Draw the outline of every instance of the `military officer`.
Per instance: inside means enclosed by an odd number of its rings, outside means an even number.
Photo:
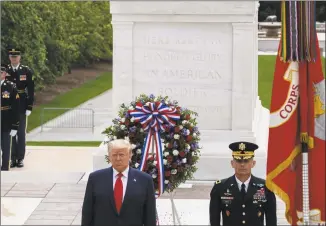
[[[7,74],[6,69],[7,71],[6,65],[1,64],[1,69],[1,138],[2,160],[1,171],[8,171],[10,168],[9,160],[10,161],[11,144],[12,139],[17,133],[19,122],[19,96],[16,89],[15,84],[5,79]]]
[[[232,151],[233,158],[231,164],[235,171],[234,175],[228,178],[221,180],[217,180],[210,193],[210,226],[221,226],[221,212],[222,216],[223,226],[238,226],[242,225],[257,226],[264,226],[264,216],[265,218],[267,226],[277,226],[276,201],[274,193],[267,188],[263,179],[256,177],[251,174],[251,169],[255,166],[254,151],[259,147],[255,144],[243,141],[230,144],[229,147]]]
[[[19,49],[9,49],[9,58],[11,63],[8,67],[8,78],[11,82],[15,83],[20,97],[20,123],[16,139],[13,139],[13,148],[11,156],[12,161],[11,163],[11,167],[24,167],[23,161],[25,156],[26,146],[26,139],[27,117],[31,114],[33,106],[34,100],[34,88],[33,73],[31,69],[27,66],[20,64],[21,55]]]

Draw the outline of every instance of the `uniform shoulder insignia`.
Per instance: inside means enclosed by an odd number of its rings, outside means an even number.
[[[16,96],[16,99],[19,99],[19,94],[17,92]]]
[[[215,184],[220,184],[221,182],[221,180],[216,180]]]

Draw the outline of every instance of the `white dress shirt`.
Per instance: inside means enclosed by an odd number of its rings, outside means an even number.
[[[1,86],[3,84],[4,80],[1,80]]]
[[[239,190],[241,191],[241,187],[243,183],[245,184],[245,189],[247,193],[249,183],[251,178],[251,176],[244,182],[241,182],[235,175],[236,181],[238,185]]]
[[[20,62],[15,68],[12,64],[11,66],[15,72],[19,67],[20,65]]]
[[[123,186],[123,196],[122,200],[124,200],[124,198],[126,191],[127,184],[128,180],[129,166],[122,172],[123,176],[121,178]],[[114,190],[115,184],[118,177],[119,172],[115,169],[112,166],[113,170],[113,192]]]

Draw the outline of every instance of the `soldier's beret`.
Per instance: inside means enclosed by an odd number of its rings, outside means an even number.
[[[11,48],[8,50],[8,54],[13,56],[17,56],[21,54],[21,51],[19,49],[15,48]]]
[[[241,141],[239,142],[235,142],[230,144],[229,147],[232,151],[232,155],[234,159],[238,160],[245,159],[249,159],[254,157],[254,153],[259,147],[259,146],[255,144],[250,142]]]

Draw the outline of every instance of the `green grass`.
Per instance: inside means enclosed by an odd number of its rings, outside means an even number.
[[[27,132],[31,131],[32,129],[36,128],[41,125],[41,113],[43,108],[74,108],[88,100],[95,97],[100,94],[112,88],[112,72],[107,72],[100,75],[96,78],[85,83],[81,86],[77,88],[71,90],[54,98],[52,101],[46,104],[34,107],[32,114],[28,118],[28,125]],[[66,110],[61,110],[47,111],[44,117],[43,122],[44,123],[64,113],[70,109]]]
[[[259,56],[258,61],[259,66],[258,71],[258,94],[260,97],[263,106],[268,109],[270,108],[271,97],[273,82],[274,72],[275,66],[276,56]],[[325,58],[322,58],[324,75],[325,77]]]
[[[26,144],[28,146],[65,146],[74,147],[72,146],[79,147],[97,147],[102,143],[99,141],[83,141],[69,142],[65,141],[61,142],[53,142],[47,141],[41,142],[27,141]]]

